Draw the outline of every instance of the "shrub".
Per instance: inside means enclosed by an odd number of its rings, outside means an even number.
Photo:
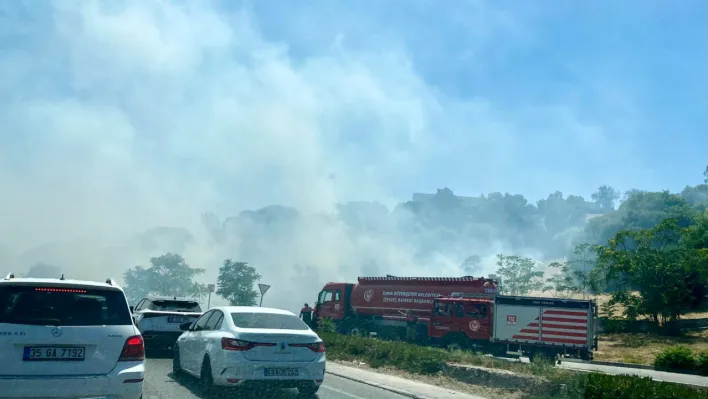
[[[587,375],[587,381],[585,391],[583,395],[584,399],[633,399],[637,398],[666,399],[708,399],[708,390],[698,389],[682,385],[663,382],[657,382],[648,377],[643,377],[623,375],[617,376],[594,373]]]
[[[696,358],[696,369],[700,375],[704,376],[708,376],[708,351],[701,351]]]
[[[434,374],[440,372],[448,358],[448,353],[440,349],[414,345],[402,342],[385,341],[373,338],[364,337],[346,336],[329,333],[319,333],[326,344],[328,355],[331,359],[349,360],[358,359],[363,361],[373,368],[385,366],[390,366],[413,373],[426,374]]]
[[[332,333],[336,332],[337,328],[336,329],[336,324],[330,319],[332,318],[324,317],[317,320],[317,330],[321,332]]]
[[[676,346],[674,347],[670,347],[666,349],[661,353],[656,356],[654,364],[655,368],[659,370],[694,370],[696,367],[696,361],[690,349],[682,346]]]

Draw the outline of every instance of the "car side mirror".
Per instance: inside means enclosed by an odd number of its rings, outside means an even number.
[[[134,311],[134,306],[129,306],[129,309],[132,314]]]
[[[179,327],[181,331],[185,331],[189,330],[191,326],[194,323],[190,322],[185,322],[187,323],[181,323]]]

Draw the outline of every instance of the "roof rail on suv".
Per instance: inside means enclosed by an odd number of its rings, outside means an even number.
[[[10,272],[12,273],[7,274],[5,278],[3,279],[5,280],[9,280],[15,278],[15,277],[14,273]]]

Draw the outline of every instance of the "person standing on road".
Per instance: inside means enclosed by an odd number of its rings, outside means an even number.
[[[306,303],[305,303],[303,309],[302,307],[299,317],[311,328],[315,328],[312,324],[312,319],[313,309]]]

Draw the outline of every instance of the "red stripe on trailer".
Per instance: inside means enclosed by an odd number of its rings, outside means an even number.
[[[548,317],[544,317],[543,320],[546,321],[551,321],[567,323],[580,324],[587,324],[587,319],[570,319],[566,318]]]
[[[544,310],[544,315],[548,314],[550,315],[554,315],[575,316],[582,316],[587,317],[588,313],[586,312],[575,312],[571,311],[553,310]]]
[[[583,331],[587,331],[587,326],[585,325],[567,325],[548,323],[543,323],[543,328],[563,329]],[[533,322],[528,324],[528,327],[538,327],[540,323],[538,323]]]
[[[521,329],[519,332],[521,333],[530,334],[538,335],[538,329]]]

